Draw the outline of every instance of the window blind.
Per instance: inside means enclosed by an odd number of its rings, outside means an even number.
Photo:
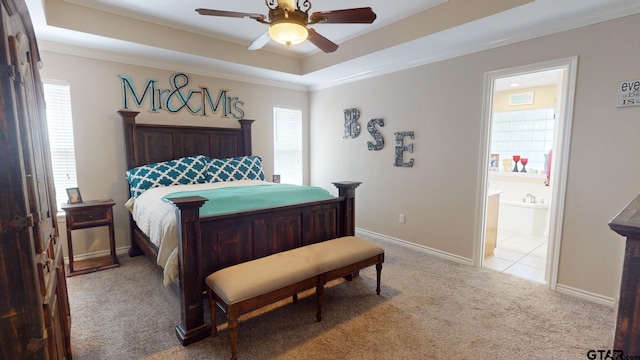
[[[302,154],[302,111],[295,109],[278,107],[274,107],[274,174],[279,174],[281,183],[285,183],[303,185]]]
[[[59,211],[62,204],[67,202],[66,188],[70,188],[77,187],[76,166],[70,93],[70,85],[64,82],[53,80],[43,80],[43,84],[46,106],[46,111],[52,168],[56,195],[56,200]]]

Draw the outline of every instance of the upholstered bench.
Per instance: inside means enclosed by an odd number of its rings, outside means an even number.
[[[227,314],[232,354],[231,359],[237,359],[237,338],[238,316],[291,296],[296,302],[298,293],[315,287],[317,299],[317,322],[322,320],[322,300],[325,284],[329,281],[342,277],[349,276],[369,266],[376,265],[377,279],[376,293],[380,295],[380,282],[384,251],[381,247],[362,239],[352,236],[347,236],[314,244],[275,254],[219,270],[206,278],[211,312],[212,336],[217,336],[216,319],[216,304]]]

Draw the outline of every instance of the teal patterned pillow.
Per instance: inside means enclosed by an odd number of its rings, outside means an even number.
[[[223,182],[241,180],[264,180],[265,176],[262,167],[262,158],[259,156],[245,156],[241,157],[215,159],[211,159],[207,172],[207,182]]]
[[[130,185],[131,198],[136,198],[145,191],[151,188],[183,184],[193,184],[205,182],[205,173],[209,158],[203,155],[186,157],[159,163],[150,164],[131,169],[126,172],[126,177]]]

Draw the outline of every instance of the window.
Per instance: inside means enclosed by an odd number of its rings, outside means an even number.
[[[274,175],[280,175],[280,181],[284,183],[303,185],[302,157],[302,114],[301,110],[286,108],[274,107]]]
[[[74,144],[69,84],[60,81],[50,80],[43,80],[44,93],[46,105],[46,111],[52,168],[58,209],[60,210],[62,204],[67,202],[66,188],[77,187],[76,166]]]

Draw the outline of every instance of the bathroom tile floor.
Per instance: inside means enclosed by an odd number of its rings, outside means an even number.
[[[545,283],[545,273],[547,249],[547,237],[531,235],[498,230],[497,244],[493,256],[484,260],[484,266],[502,272],[511,274],[518,277],[538,282]]]

